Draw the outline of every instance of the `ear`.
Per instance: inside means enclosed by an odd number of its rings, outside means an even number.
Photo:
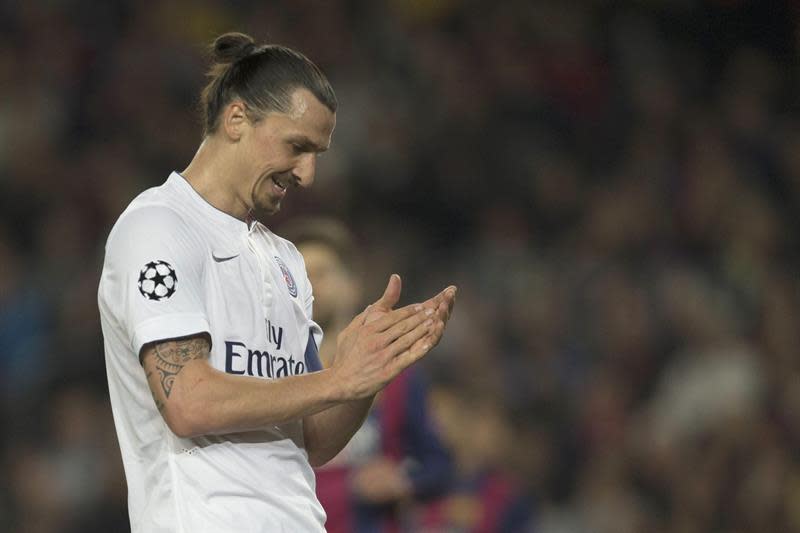
[[[233,142],[238,142],[242,136],[245,128],[249,123],[246,113],[245,104],[240,100],[232,100],[226,107],[223,113],[222,120],[222,128],[227,138]]]

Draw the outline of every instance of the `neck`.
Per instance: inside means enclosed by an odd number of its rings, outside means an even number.
[[[244,222],[250,209],[248,205],[238,195],[234,186],[236,173],[235,161],[229,159],[217,140],[212,137],[206,137],[201,144],[191,162],[181,174],[186,179],[196,192],[202,196],[207,202],[216,208]]]

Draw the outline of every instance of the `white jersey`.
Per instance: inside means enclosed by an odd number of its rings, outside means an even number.
[[[109,235],[98,297],[111,402],[129,490],[129,512],[133,533],[324,531],[325,514],[315,495],[315,478],[304,447],[301,421],[268,427],[261,431],[183,439],[172,433],[156,408],[139,357],[143,344],[205,332],[212,338],[210,365],[229,374],[275,379],[320,369],[316,351],[322,332],[311,319],[312,293],[301,255],[291,243],[279,237],[259,223],[246,224],[211,206],[177,173],[172,173],[163,185],[141,193],[122,214]]]

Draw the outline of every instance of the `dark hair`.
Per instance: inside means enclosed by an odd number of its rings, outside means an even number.
[[[248,116],[252,121],[257,121],[270,111],[291,112],[291,95],[298,88],[307,89],[324,105],[334,113],[337,107],[336,96],[326,77],[314,63],[301,53],[280,45],[256,45],[251,37],[241,33],[232,32],[221,35],[215,39],[210,48],[213,62],[208,74],[210,80],[202,92],[201,102],[205,135],[214,133],[218,126],[220,113],[231,100],[238,97],[246,104]]]

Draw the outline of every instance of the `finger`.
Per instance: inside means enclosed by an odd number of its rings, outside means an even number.
[[[393,309],[395,305],[399,302],[402,286],[401,277],[397,274],[392,274],[385,290],[382,296],[373,305],[385,310]]]
[[[457,291],[457,288],[454,286],[450,286],[441,293],[442,295],[440,302],[446,306],[449,312],[452,308],[454,304]]]
[[[425,342],[429,344],[433,347],[437,345],[440,341],[443,336],[446,325],[444,321],[434,318],[432,323],[429,327],[429,332],[426,337],[425,337],[418,342]]]
[[[384,345],[388,345],[400,337],[413,330],[427,321],[429,321],[428,326],[432,325],[432,320],[433,310],[421,308],[421,306],[412,306],[412,314],[394,324],[383,332],[381,336]]]
[[[367,305],[367,307],[353,319],[359,325],[363,325],[366,321],[367,316],[368,316],[371,309],[372,305]]]
[[[393,371],[398,374],[411,365],[426,355],[430,351],[433,346],[428,337],[423,337],[415,342],[412,346],[396,356],[392,361],[394,367]]]
[[[442,318],[446,318],[449,314],[450,308],[450,303],[448,299],[443,299],[439,304],[437,308],[437,313],[440,313]]]
[[[436,317],[441,321],[446,323],[449,319],[449,309],[446,303],[442,302],[436,310]]]
[[[393,357],[404,352],[413,346],[419,340],[431,334],[431,328],[434,322],[432,318],[428,317],[414,327],[391,342],[387,348],[389,352]]]
[[[350,330],[356,327],[362,326],[365,322],[370,310],[371,306],[369,304],[364,310],[353,318],[350,323],[345,329]]]
[[[448,301],[442,303],[440,307],[440,311],[438,315],[443,321],[443,322],[447,323],[451,317],[455,302],[455,292],[453,295]]]
[[[369,326],[379,333],[383,332],[405,319],[419,313],[424,316],[427,310],[418,304],[412,304],[396,310],[386,313],[378,319],[373,322],[371,322]]]
[[[451,285],[441,291],[434,296],[422,303],[422,305],[435,308],[439,306],[443,302],[447,302],[448,306],[452,306],[452,302],[454,301],[457,290],[456,286]]]
[[[423,304],[434,309],[438,317],[445,322],[448,321],[455,301],[456,287],[454,286],[450,286]]]
[[[458,288],[455,286],[450,286],[445,291],[446,296],[448,300],[448,317],[450,313],[451,313],[455,303]]]
[[[446,325],[446,323],[442,321],[437,321],[431,328],[431,332],[428,337],[429,343],[433,346],[437,346],[443,336]]]

